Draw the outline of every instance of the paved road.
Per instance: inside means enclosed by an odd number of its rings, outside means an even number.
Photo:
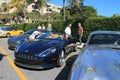
[[[55,67],[51,69],[45,70],[33,70],[21,68],[14,65],[14,51],[8,49],[7,40],[7,38],[0,38],[0,80],[67,80],[70,69],[70,66],[66,65],[66,63],[64,64],[65,65],[59,68]],[[74,52],[69,55],[69,57],[74,54],[75,54],[79,53],[80,49],[78,49],[77,52]],[[68,58],[67,61],[68,63]]]

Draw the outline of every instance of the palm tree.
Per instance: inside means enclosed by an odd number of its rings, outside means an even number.
[[[85,0],[68,0],[68,1],[70,5],[70,6],[75,5],[80,9],[80,17],[82,20],[83,16],[83,12],[82,14],[83,8],[83,1]]]
[[[72,4],[73,6],[73,4],[79,7],[80,8],[79,0],[67,0],[70,5]]]
[[[46,8],[46,2],[51,0],[26,0],[26,1],[28,4],[35,3],[36,9],[38,13],[39,11],[39,19],[41,19],[42,21],[43,9],[45,6]]]
[[[73,4],[74,4],[78,6],[80,9],[79,1],[77,0],[67,0],[71,7]],[[65,15],[66,17],[65,10],[65,4],[66,0],[63,0],[63,12],[64,20],[65,22],[66,18]]]
[[[39,19],[42,20],[43,10],[44,7],[46,7],[46,0],[37,0],[35,3],[35,4],[37,7],[39,14]]]
[[[11,4],[15,9],[16,7],[15,13],[17,13],[21,11],[24,11],[26,2],[26,0],[11,0],[10,6]]]
[[[14,12],[16,15],[14,18],[16,23],[20,21],[20,18],[22,18],[22,21],[25,16],[25,13],[26,9],[25,11],[26,7],[26,0],[11,0],[10,4],[9,5],[13,7],[14,11]],[[18,19],[18,17],[19,17],[19,18]]]

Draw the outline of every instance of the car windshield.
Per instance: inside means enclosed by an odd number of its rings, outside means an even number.
[[[117,41],[120,40],[120,35],[118,34],[96,34],[92,35],[89,41],[89,45],[96,44],[113,44]]]
[[[29,30],[25,32],[25,35],[29,35],[33,33],[35,30],[36,29],[31,29],[33,30]]]
[[[62,38],[61,35],[57,34],[51,32],[50,35],[48,32],[44,32],[36,36],[36,39],[58,39],[56,38],[61,39]]]
[[[46,38],[50,36],[46,34],[48,33],[42,33],[38,35],[37,34],[36,39]]]

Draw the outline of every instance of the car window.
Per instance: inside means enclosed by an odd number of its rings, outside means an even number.
[[[7,29],[3,28],[0,28],[0,30],[5,31]]]
[[[36,36],[36,39],[42,39],[40,38],[49,39],[55,39],[59,38],[59,34],[55,34],[51,32],[51,33],[46,32],[42,32],[41,34]]]
[[[11,31],[15,29],[12,28],[6,28],[6,31]]]
[[[2,27],[1,29],[0,27],[1,30],[6,31],[11,31],[15,29],[13,28]]]
[[[116,34],[96,34],[92,35],[90,39],[89,44],[112,44],[116,41],[119,40],[120,36],[120,35]]]

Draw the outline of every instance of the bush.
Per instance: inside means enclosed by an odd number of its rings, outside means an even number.
[[[100,30],[107,30],[120,31],[120,18],[106,18],[102,19],[89,19],[85,20],[83,27],[84,27],[84,32],[85,36],[84,34],[84,40],[86,40],[88,35],[93,31]]]
[[[99,19],[94,19],[78,20],[69,20],[65,21],[61,20],[53,21],[45,21],[41,22],[29,23],[18,24],[18,28],[23,30],[26,31],[30,29],[36,29],[39,24],[42,25],[43,23],[46,27],[47,29],[48,23],[51,23],[52,25],[53,31],[60,33],[64,33],[64,30],[68,24],[72,24],[72,33],[73,37],[76,37],[77,39],[78,35],[77,37],[78,23],[81,22],[84,30],[84,32],[82,40],[83,40],[85,43],[87,39],[89,34],[93,31],[100,30],[109,30],[120,31],[120,18],[103,18]],[[14,24],[13,24],[9,26],[14,26]]]

